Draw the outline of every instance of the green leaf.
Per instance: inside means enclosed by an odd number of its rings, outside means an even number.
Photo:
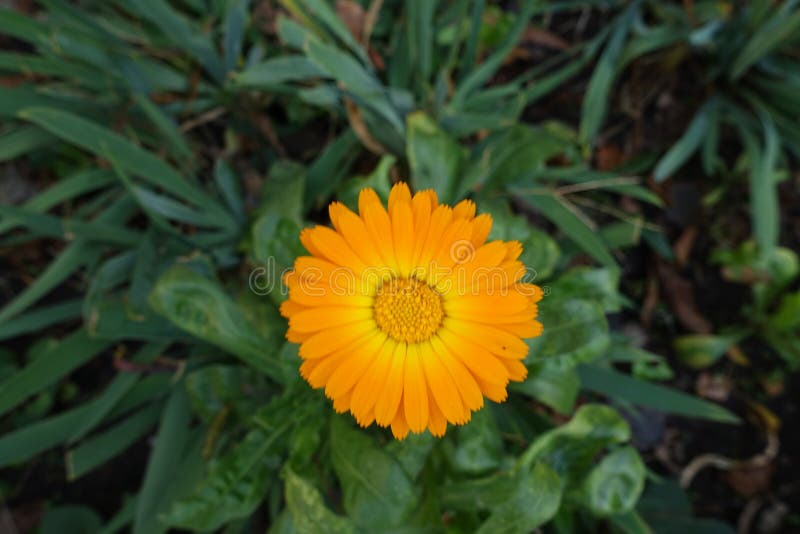
[[[413,183],[416,190],[434,189],[443,203],[451,203],[457,200],[454,196],[458,181],[461,176],[461,169],[466,159],[466,150],[441,130],[431,118],[422,111],[418,111],[407,116],[407,140],[406,147]]]
[[[85,506],[75,506],[67,505],[48,509],[41,520],[38,531],[41,534],[59,534],[63,533],[78,534],[95,534],[99,529],[102,523],[100,516],[93,510]]]
[[[132,9],[138,14],[160,29],[163,36],[177,46],[184,50],[195,59],[219,82],[223,81],[225,74],[225,67],[210,37],[202,28],[198,27],[181,13],[174,9],[166,0],[132,0],[124,4],[126,8]]]
[[[494,418],[491,409],[486,407],[474,413],[469,424],[458,427],[455,431],[455,446],[452,457],[453,466],[458,471],[468,473],[481,473],[499,467],[503,450],[503,444]]]
[[[757,155],[753,145],[748,146],[748,154],[752,159],[750,172],[751,216],[753,231],[759,250],[759,256],[762,261],[767,261],[772,255],[778,243],[780,227],[780,210],[777,187],[774,174],[776,165],[780,156],[780,146],[781,140],[773,122],[768,113],[764,112],[759,114],[763,125],[765,138],[763,152]]]
[[[695,153],[707,136],[710,127],[717,121],[718,109],[716,100],[710,100],[697,112],[689,126],[681,137],[659,161],[655,167],[653,175],[656,181],[660,182],[671,176]]]
[[[458,107],[472,93],[491,78],[501,66],[503,62],[516,45],[522,34],[527,27],[530,18],[538,7],[538,2],[531,0],[525,0],[522,4],[519,12],[515,17],[514,24],[508,32],[503,43],[477,67],[466,75],[463,80],[459,81],[452,99],[453,105]]]
[[[795,36],[800,28],[800,12],[790,12],[794,4],[784,4],[783,9],[776,9],[776,14],[768,21],[760,25],[736,58],[731,68],[730,75],[731,79],[735,80],[742,76],[751,66],[778,47],[788,42]]]
[[[790,332],[800,330],[800,291],[784,295],[778,308],[771,316],[769,320],[769,327],[776,330]]]
[[[419,497],[419,490],[408,477],[404,469],[395,459],[380,448],[366,435],[358,430],[351,428],[344,417],[335,417],[332,421],[330,443],[333,467],[341,484],[343,493],[343,505],[348,515],[360,528],[372,531],[381,531],[404,524],[408,516],[416,507]]]
[[[598,465],[593,468],[583,483],[584,502],[593,513],[599,516],[605,516],[628,513],[633,510],[644,488],[645,480],[645,465],[637,451],[632,446],[625,446],[613,451],[600,461]]]
[[[384,155],[370,174],[366,176],[356,176],[348,180],[338,189],[337,194],[338,200],[346,205],[353,211],[357,211],[358,207],[358,199],[360,191],[365,188],[370,188],[374,189],[383,202],[387,204],[391,186],[390,173],[397,160],[393,155]]]
[[[563,232],[574,241],[587,253],[600,263],[610,268],[617,268],[617,263],[602,240],[596,233],[595,229],[588,226],[584,219],[580,217],[573,211],[579,209],[569,204],[565,204],[565,200],[552,194],[527,195],[526,200],[559,228]]]
[[[10,432],[0,438],[0,467],[18,464],[29,460],[40,453],[67,441],[74,432],[76,428],[80,426],[98,410],[106,405],[107,401],[103,395],[92,401],[57,415],[51,416],[23,428]],[[162,375],[148,380],[143,380],[120,401],[109,415],[109,419],[117,417],[163,393],[169,382]]]
[[[583,477],[596,455],[606,448],[630,440],[630,429],[627,422],[611,407],[598,404],[586,404],[581,406],[569,422],[543,434],[523,453],[519,460],[519,465],[529,465],[535,461],[542,462],[550,466],[561,476],[564,487],[569,488],[571,484]]]
[[[734,344],[741,340],[745,336],[742,334],[730,335],[686,335],[678,337],[673,341],[673,345],[679,360],[690,367],[697,369],[705,368],[712,365]]]
[[[539,304],[539,315],[537,319],[545,326],[541,336],[527,340],[531,350],[526,362],[532,364],[547,360],[557,359],[557,364],[562,368],[569,368],[578,363],[590,361],[604,353],[609,346],[610,341],[608,324],[602,307],[597,302],[575,299],[559,300],[556,294],[543,299]]]
[[[148,534],[165,531],[165,526],[158,521],[158,516],[170,503],[164,499],[164,494],[169,486],[173,476],[190,442],[190,431],[191,413],[187,396],[182,384],[177,385],[166,404],[156,436],[152,452],[150,456],[137,502],[136,511],[132,530],[133,534]]]
[[[164,517],[164,521],[174,527],[198,531],[209,531],[217,529],[233,520],[249,517],[264,498],[278,462],[275,454],[281,445],[281,439],[292,423],[283,413],[275,413],[274,405],[268,406],[255,419],[256,425],[229,453],[211,463],[207,477],[196,486],[188,497],[175,503]]]
[[[123,398],[135,387],[140,378],[140,374],[120,372],[98,397],[93,405],[93,409],[89,411],[79,425],[74,428],[68,443],[74,443],[85,436],[101,423],[120,403]],[[162,354],[169,345],[165,343],[150,343],[142,346],[130,359],[133,364],[149,364]]]
[[[0,386],[0,414],[5,414],[27,398],[49,386],[102,352],[111,345],[110,341],[91,339],[84,328],[75,332],[49,349]]]
[[[558,299],[577,298],[588,300],[593,300],[601,304],[606,312],[611,313],[620,312],[622,297],[619,293],[618,288],[620,280],[620,271],[616,269],[598,269],[586,267],[575,267],[556,280],[551,287],[551,295]]]
[[[147,432],[158,420],[162,407],[158,404],[143,409],[99,435],[93,437],[67,453],[66,462],[67,478],[72,481],[78,479],[121,453]]]
[[[224,59],[225,71],[228,72],[235,70],[241,54],[246,26],[250,1],[248,0],[227,0],[224,25],[225,32],[224,39]]]
[[[42,147],[50,145],[54,140],[53,136],[39,128],[34,126],[22,126],[24,127],[15,128],[0,135],[0,162],[10,161],[27,153]]]
[[[196,185],[186,181],[176,170],[148,151],[132,143],[123,137],[93,122],[61,110],[39,107],[22,109],[18,114],[22,118],[28,120],[66,141],[106,159],[111,160],[123,170],[140,177],[146,181],[194,204],[212,216],[217,218],[221,226],[235,227],[236,223],[228,213],[220,207],[216,200]]]
[[[360,143],[352,130],[348,129],[326,147],[322,153],[308,169],[306,183],[304,208],[318,207],[337,189],[340,184],[348,175],[352,166],[359,154]]]
[[[344,534],[354,533],[356,529],[349,519],[337,515],[327,508],[319,491],[311,484],[294,473],[290,468],[285,471],[286,483],[285,491],[288,510],[291,514],[296,532],[303,532],[323,534]]]
[[[113,184],[115,179],[112,173],[105,169],[92,169],[77,172],[62,178],[34,197],[24,203],[21,207],[31,211],[44,212],[62,203]],[[1,221],[0,226],[0,233],[6,232],[16,225],[11,221]]]
[[[582,106],[579,138],[582,143],[593,143],[602,125],[606,115],[609,97],[617,71],[617,67],[623,52],[626,38],[629,30],[639,10],[639,2],[634,2],[621,14],[613,22],[613,31],[606,47],[599,59],[588,85]]]
[[[531,280],[538,283],[551,277],[554,272],[560,258],[561,252],[556,241],[544,232],[531,227],[529,236],[522,241],[523,252],[519,260],[529,268],[529,275],[533,275]]]
[[[232,409],[242,416],[249,417],[258,406],[266,401],[265,394],[261,392],[267,388],[263,375],[254,371],[248,367],[240,365],[231,365],[215,364],[205,366],[188,374],[185,379],[186,387],[194,411],[200,418],[209,423],[223,410]]]
[[[327,77],[327,73],[310,60],[304,56],[298,55],[282,55],[251,66],[236,75],[232,80],[236,87],[269,89],[279,87],[287,82],[298,82]]]
[[[497,132],[489,137],[474,150],[470,162],[466,168],[455,197],[460,198],[474,190],[483,189],[489,191],[510,184],[516,184],[518,189],[529,186],[532,180],[531,174],[546,171],[548,160],[564,152],[569,143],[543,128],[517,124]]]
[[[500,505],[494,508],[490,516],[481,526],[477,532],[483,534],[505,533],[510,534],[526,534],[533,531],[551,519],[557,512],[561,502],[561,481],[558,474],[545,463],[536,463],[529,473],[523,475],[513,495]]]
[[[593,365],[580,365],[578,371],[582,386],[591,391],[638,405],[653,408],[664,412],[726,423],[737,424],[741,422],[739,418],[721,406],[699,399],[685,393],[652,383],[639,380],[611,369]]]
[[[565,415],[571,413],[580,389],[580,382],[576,371],[572,368],[563,366],[557,362],[550,360],[544,361],[528,366],[529,373],[527,379],[521,383],[511,383],[508,389],[529,395],[560,413]]]
[[[154,310],[180,328],[198,338],[210,342],[239,357],[246,363],[280,381],[284,380],[283,372],[277,361],[264,349],[270,341],[262,338],[250,323],[246,320],[241,311],[219,286],[186,266],[177,265],[164,273],[159,279],[149,297],[149,301]]]
[[[49,326],[61,322],[79,317],[81,313],[82,299],[66,301],[42,307],[7,321],[0,323],[0,340],[8,339],[33,332],[42,331]]]
[[[337,80],[344,90],[352,94],[381,117],[394,129],[394,133],[402,139],[405,135],[404,127],[401,117],[389,98],[384,88],[378,80],[351,56],[341,51],[334,46],[322,43],[317,40],[308,40],[304,45],[304,50],[313,63],[329,76]]]

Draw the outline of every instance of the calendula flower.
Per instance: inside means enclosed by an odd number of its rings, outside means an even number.
[[[522,362],[529,350],[523,339],[541,335],[542,325],[535,320],[541,288],[523,281],[526,269],[518,259],[522,251],[520,242],[486,241],[493,222],[489,214],[476,215],[476,205],[467,199],[452,207],[439,204],[436,193],[427,189],[412,196],[407,185],[401,182],[392,188],[386,210],[372,188],[360,191],[358,215],[336,201],[328,207],[333,228],[319,226],[301,231],[300,239],[310,255],[297,258],[293,270],[283,277],[290,294],[280,310],[289,321],[287,339],[300,345],[301,375],[313,388],[323,388],[339,414],[349,410],[360,425],[390,426],[396,438],[427,430],[441,437],[449,424],[465,424],[483,406],[484,397],[500,403],[506,399],[508,381],[523,381],[528,373]]]

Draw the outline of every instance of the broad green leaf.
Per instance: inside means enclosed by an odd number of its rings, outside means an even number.
[[[494,534],[498,532],[526,534],[534,530],[548,521],[555,515],[561,502],[561,481],[557,473],[543,463],[535,463],[530,472],[522,476],[519,484],[511,497],[494,509],[489,517],[477,532],[484,534]]]
[[[544,325],[543,333],[538,337],[526,340],[531,349],[526,361],[529,365],[544,361],[556,359],[555,365],[568,369],[578,363],[590,361],[604,353],[609,346],[610,340],[608,323],[603,310],[598,302],[576,299],[559,300],[558,295],[551,295],[543,299],[539,304],[539,315],[536,319]]]
[[[370,174],[366,176],[356,176],[346,181],[337,191],[337,199],[354,211],[358,211],[358,200],[360,191],[365,188],[370,188],[374,189],[385,205],[387,203],[391,185],[390,176],[390,171],[394,166],[397,160],[393,155],[384,155]]]
[[[300,226],[303,222],[303,199],[305,195],[307,171],[302,165],[289,161],[278,161],[270,167],[268,177],[261,189],[259,202],[256,212],[259,216],[268,215],[285,217]]]
[[[419,111],[411,114],[407,117],[407,138],[406,147],[413,183],[416,190],[432,189],[436,191],[442,203],[451,203],[457,200],[454,196],[466,156],[466,150],[441,130],[431,118],[423,112]]]
[[[675,338],[673,344],[677,356],[680,361],[690,367],[698,369],[707,367],[714,364],[731,346],[741,340],[744,336],[739,334],[735,335],[731,334],[729,335],[686,335]]]
[[[452,460],[455,470],[467,473],[481,473],[499,467],[503,451],[503,444],[491,409],[485,407],[473,414],[469,424],[455,428],[455,446],[452,456]]]
[[[551,295],[558,299],[575,298],[595,301],[601,304],[606,312],[613,313],[620,311],[622,297],[619,292],[620,273],[619,269],[577,267],[570,270],[555,281],[551,287]]]
[[[546,360],[528,366],[529,375],[523,383],[513,383],[509,385],[509,389],[531,396],[562,414],[570,414],[580,390],[580,382],[576,372],[573,368],[563,366],[551,360]]]
[[[357,531],[348,518],[339,516],[327,508],[319,491],[311,484],[296,474],[290,469],[285,470],[286,484],[285,492],[286,496],[287,507],[293,519],[294,529],[298,532],[303,532],[323,534],[351,534]]]
[[[605,457],[592,469],[582,485],[584,502],[593,513],[599,516],[606,516],[627,513],[633,510],[644,488],[645,480],[645,465],[637,451],[632,446],[624,446],[613,451]]]
[[[161,276],[149,297],[149,302],[155,311],[183,330],[198,338],[212,343],[237,356],[250,365],[277,380],[283,381],[282,371],[275,359],[265,349],[270,340],[264,340],[245,318],[240,310],[220,286],[186,266],[176,265]]]
[[[429,433],[419,434],[410,433],[404,440],[394,440],[385,447],[385,451],[394,457],[401,465],[410,479],[415,479],[422,470],[430,454],[432,449],[438,440]]]
[[[638,405],[653,408],[664,412],[705,419],[726,423],[737,424],[741,422],[739,418],[721,406],[702,400],[677,390],[672,389],[656,384],[636,379],[611,369],[593,365],[580,365],[578,371],[582,386],[591,391]]]
[[[571,484],[583,477],[596,455],[604,449],[613,445],[625,442],[630,439],[630,429],[628,423],[611,407],[598,404],[586,404],[581,406],[569,422],[542,435],[523,453],[519,460],[520,465],[530,465],[535,461],[545,463],[556,471],[562,478],[563,487],[570,488]]]
[[[352,428],[344,417],[336,417],[332,419],[330,444],[332,464],[343,490],[343,505],[349,517],[361,528],[373,531],[380,531],[403,525],[409,515],[416,507],[419,497],[419,488],[414,485],[399,462],[380,448],[365,434]]]
[[[526,201],[531,204],[570,238],[574,241],[587,253],[600,263],[610,268],[617,268],[617,262],[601,239],[582,217],[578,216],[573,210],[579,209],[570,204],[566,204],[564,199],[553,194],[535,194],[526,196]]]
[[[482,478],[446,483],[442,485],[439,491],[443,505],[458,510],[490,509],[500,506],[512,497],[520,484],[520,479],[525,476],[524,471],[516,469],[507,469]]]
[[[529,236],[522,241],[523,252],[519,259],[528,269],[529,273],[526,277],[526,280],[538,283],[549,278],[554,272],[560,258],[561,252],[556,241],[544,232],[531,227]]]

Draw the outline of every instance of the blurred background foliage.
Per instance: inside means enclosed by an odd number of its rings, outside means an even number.
[[[790,481],[800,470],[790,453],[777,454],[778,442],[799,443],[781,428],[800,358],[796,157],[800,156],[800,10],[795,2],[646,1],[324,0],[38,0],[0,9],[0,413],[3,514],[22,531],[156,533],[178,528],[198,531],[300,533],[333,532],[732,532],[732,526],[798,525],[797,491],[740,472],[782,464]],[[396,442],[381,428],[360,429],[299,378],[296,346],[285,342],[279,274],[303,251],[296,236],[305,225],[327,222],[325,207],[332,198],[353,206],[361,187],[374,187],[384,198],[394,180],[436,190],[444,203],[470,197],[495,218],[491,238],[519,240],[547,296],[540,306],[544,335],[530,341],[529,376],[502,405],[492,404],[438,441],[426,434]],[[686,493],[697,473],[711,464],[739,481],[700,480],[711,497]]]

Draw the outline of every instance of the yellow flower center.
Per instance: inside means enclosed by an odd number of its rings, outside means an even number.
[[[374,317],[379,328],[388,335],[399,342],[416,343],[428,340],[436,333],[441,324],[444,313],[441,296],[430,286],[413,278],[407,279],[392,279],[384,283],[378,291],[374,305]]]

